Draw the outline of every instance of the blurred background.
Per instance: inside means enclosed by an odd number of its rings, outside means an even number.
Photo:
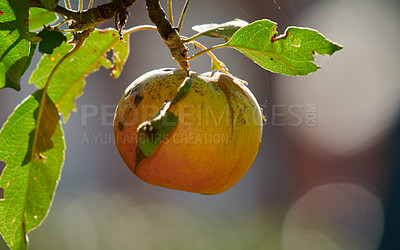
[[[222,23],[237,18],[250,22],[265,18],[278,22],[278,32],[282,34],[288,25],[305,26],[316,29],[345,48],[329,58],[320,56],[315,60],[323,68],[306,77],[288,77],[267,72],[233,49],[223,49],[215,51],[220,60],[224,61],[232,74],[246,81],[262,107],[267,120],[259,153],[248,173],[231,189],[219,195],[207,196],[166,189],[146,184],[132,174],[122,161],[112,140],[112,115],[123,91],[135,78],[152,69],[177,66],[156,32],[144,31],[131,35],[131,54],[119,79],[114,80],[104,68],[88,77],[83,96],[76,101],[77,110],[63,126],[67,143],[66,158],[53,206],[42,226],[30,233],[30,249],[136,249],[141,250],[178,249],[321,250],[384,250],[399,249],[400,207],[400,125],[399,120],[400,98],[400,32],[400,1],[390,0],[218,0],[192,0],[181,33],[187,36],[195,34],[190,27],[204,23]],[[21,92],[5,89],[0,91],[0,124],[4,123],[16,105],[36,89],[26,83],[41,55],[36,53],[32,63],[22,80]],[[140,0],[132,7],[127,27],[151,23],[147,16],[144,1]],[[191,70],[201,73],[210,70],[210,60],[206,55],[191,63]],[[176,21],[184,0],[173,0]],[[98,115],[88,118],[82,111],[97,107]],[[201,42],[207,45],[215,44],[216,40],[201,38]],[[5,243],[0,239],[0,249],[7,249]],[[114,26],[110,20],[101,27]],[[95,5],[107,2],[96,0]],[[78,1],[72,1],[75,10]],[[1,162],[0,173],[5,166]]]

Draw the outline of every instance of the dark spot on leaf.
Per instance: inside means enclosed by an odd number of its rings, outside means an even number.
[[[119,120],[118,127],[121,132],[124,128],[124,123],[121,121],[120,122]]]
[[[4,12],[0,10],[0,15],[3,15],[4,13]]]
[[[273,61],[273,58],[270,58],[271,61]]]
[[[219,34],[215,32],[211,32],[210,35],[215,37],[219,37],[222,35],[219,35]]]
[[[98,49],[93,49],[93,53],[94,51],[96,54],[97,50]]]

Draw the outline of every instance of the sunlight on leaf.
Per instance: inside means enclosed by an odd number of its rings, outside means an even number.
[[[58,19],[58,15],[57,15],[53,12],[41,8],[33,7],[29,9],[29,30],[32,31],[36,31],[42,29],[44,25],[47,25],[55,23]]]
[[[277,73],[288,75],[305,75],[315,71],[320,68],[313,63],[314,59],[313,55],[317,53],[320,55],[331,55],[336,51],[342,49],[342,47],[328,40],[322,35],[316,31],[311,29],[295,27],[289,27],[283,35],[277,36],[276,23],[268,20],[260,20],[246,26],[237,31],[226,45],[236,49],[251,59],[265,69]]]
[[[89,74],[96,71],[102,66],[111,70],[113,77],[118,77],[125,62],[129,54],[129,35],[124,35],[124,40],[120,44],[118,32],[110,29],[106,30],[97,30],[91,33],[81,48],[62,63],[55,72],[48,88],[48,94],[64,117],[66,122],[72,110],[76,110],[75,103],[75,99],[83,94],[83,90],[85,83],[85,77]],[[61,58],[69,52],[74,47],[64,42],[60,47],[56,48],[52,54],[43,56],[29,80],[30,83],[34,83],[39,88],[43,88],[50,73]],[[113,58],[114,62],[107,59],[107,51],[113,50],[114,54]],[[69,35],[68,39],[72,38]]]
[[[29,41],[24,38],[28,38],[28,0],[0,0],[0,9],[2,13],[0,16],[0,88],[9,87],[20,91],[20,79],[29,61],[30,45]]]
[[[10,116],[0,132],[0,160],[7,164],[0,178],[0,185],[4,190],[4,199],[0,200],[0,233],[11,249],[26,249],[27,241],[26,234],[41,224],[48,212],[59,180],[64,159],[65,143],[57,109],[48,96],[43,96],[43,90],[39,90],[29,97],[18,106]]]

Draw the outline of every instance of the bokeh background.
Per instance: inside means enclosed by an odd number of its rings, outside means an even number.
[[[384,250],[399,249],[400,207],[400,125],[399,120],[400,98],[400,32],[400,1],[390,0],[218,0],[192,0],[181,34],[193,36],[192,25],[206,23],[221,23],[237,18],[251,22],[264,17],[278,22],[278,32],[283,33],[286,27],[292,25],[315,28],[345,48],[330,58],[318,57],[317,62],[323,69],[306,77],[288,77],[267,72],[236,51],[229,49],[215,51],[218,57],[225,62],[232,74],[248,81],[249,87],[263,107],[267,120],[259,153],[253,165],[241,181],[228,191],[213,197],[165,189],[147,184],[135,177],[122,161],[112,140],[112,114],[123,91],[135,78],[152,69],[177,66],[156,32],[144,31],[131,35],[131,53],[120,79],[112,79],[107,70],[102,69],[88,77],[83,96],[76,101],[77,109],[64,126],[67,147],[65,164],[52,209],[43,224],[29,235],[31,249],[129,249],[148,250],[181,249],[318,250]],[[21,92],[5,89],[0,91],[0,123],[3,124],[16,105],[36,89],[26,82],[41,56],[37,52],[30,67],[22,80]],[[140,0],[132,8],[127,27],[151,23],[147,16],[144,1]],[[191,63],[192,70],[203,73],[210,70],[210,60],[206,55]],[[176,21],[185,1],[173,0]],[[99,115],[88,118],[82,111],[94,107],[98,109]],[[204,38],[200,42],[209,45],[215,44],[215,40]],[[0,239],[0,249],[6,249],[4,242]],[[111,21],[101,26],[108,27],[113,25]],[[106,2],[95,0],[95,5]],[[72,1],[76,10],[78,1]]]

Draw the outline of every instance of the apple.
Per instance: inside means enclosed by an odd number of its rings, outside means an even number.
[[[261,140],[263,123],[261,110],[254,96],[240,80],[234,77],[223,73],[215,72],[200,74],[189,72],[189,77],[192,82],[190,88],[180,100],[170,105],[168,111],[178,118],[176,122],[163,120],[166,126],[172,126],[172,130],[163,138],[154,128],[153,137],[160,141],[153,154],[143,157],[138,148],[141,128],[159,113],[166,102],[173,100],[177,95],[179,88],[188,76],[188,72],[178,69],[159,69],[147,73],[137,79],[128,87],[120,100],[115,113],[114,122],[114,135],[117,148],[124,161],[134,174],[147,183],[168,188],[203,194],[217,194],[228,190],[242,178],[251,166],[258,152]]]

